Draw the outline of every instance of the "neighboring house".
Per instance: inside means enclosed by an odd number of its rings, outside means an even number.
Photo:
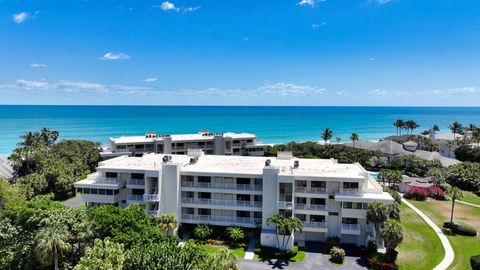
[[[455,152],[454,154],[455,149],[459,147],[460,146],[460,142],[464,137],[465,136],[461,134],[445,133],[437,133],[434,131],[430,131],[430,135],[421,135],[423,136],[430,139],[431,142],[437,144],[439,147],[439,151],[441,155],[450,158],[455,158]]]
[[[207,131],[200,131],[199,133],[193,134],[161,135],[151,132],[146,133],[145,136],[122,136],[118,138],[109,138],[109,145],[103,148],[101,155],[103,159],[106,159],[123,155],[140,156],[146,153],[171,154],[186,154],[188,149],[202,149],[206,154],[223,155],[240,155],[263,156],[265,150],[268,145],[262,144],[257,140],[256,135],[247,133],[211,133]]]
[[[0,155],[0,177],[6,177],[4,178],[10,179],[13,177],[14,171],[10,162],[6,157]]]
[[[301,159],[293,157],[290,152],[279,152],[277,157],[255,157],[206,155],[200,150],[189,150],[187,155],[146,154],[141,157],[133,157],[123,156],[100,162],[97,172],[74,184],[81,193],[88,206],[111,204],[123,207],[133,204],[144,204],[148,213],[157,216],[167,213],[175,213],[180,223],[228,226],[234,225],[246,228],[254,228],[258,226],[262,228],[260,241],[262,245],[275,247],[277,244],[274,225],[267,225],[267,218],[275,214],[298,217],[304,224],[302,232],[296,232],[288,244],[290,248],[295,241],[302,245],[307,241],[323,241],[329,236],[339,236],[343,243],[366,245],[368,241],[377,239],[373,224],[369,224],[366,218],[367,204],[374,201],[381,201],[390,204],[393,200],[360,164],[340,164],[334,159]]]
[[[409,191],[411,187],[416,187],[421,188],[427,190],[433,185],[433,183],[430,177],[421,178],[419,177],[413,177],[405,176],[404,174],[402,181],[402,182],[399,187],[399,191],[402,193],[405,193]]]
[[[431,152],[423,150],[416,150],[416,143],[412,141],[408,141],[403,144],[398,143],[391,140],[384,140],[377,142],[361,141],[355,142],[355,148],[358,148],[373,151],[379,151],[386,157],[390,160],[395,156],[406,155],[414,155],[423,159],[432,161],[438,159],[444,167],[447,167],[454,164],[461,163],[457,160],[452,158],[445,157],[438,152]],[[344,144],[350,147],[353,147],[353,143],[346,143]]]

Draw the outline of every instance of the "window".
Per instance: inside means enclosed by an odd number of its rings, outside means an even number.
[[[89,188],[84,188],[83,191],[84,194],[90,194],[91,192]]]
[[[98,190],[99,192],[98,191],[99,195],[105,195],[106,191],[105,193],[105,189],[100,189]]]
[[[358,224],[358,220],[355,218],[342,218],[342,223],[347,224]]]
[[[132,179],[144,179],[144,174],[138,173],[132,173],[131,176]]]
[[[359,185],[357,182],[344,182],[343,184],[343,188],[348,189],[358,189]]]
[[[96,189],[91,189],[91,194],[98,194],[98,190]]]
[[[119,190],[114,190],[114,195],[115,195],[119,194]]]
[[[352,202],[342,202],[342,208],[347,209],[352,209],[353,205],[352,207]]]
[[[116,149],[119,150],[126,150],[126,145],[117,145]]]
[[[113,195],[113,190],[107,189],[106,191],[106,195]]]
[[[115,172],[106,172],[105,174],[107,178],[117,178],[118,174]]]

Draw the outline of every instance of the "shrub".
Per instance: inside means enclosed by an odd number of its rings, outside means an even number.
[[[345,256],[345,252],[342,248],[336,247],[332,247],[330,250],[329,254],[330,256],[330,260],[335,263],[339,264],[343,263]]]
[[[209,225],[203,224],[199,224],[195,227],[194,232],[194,236],[199,239],[203,240],[207,239],[211,235],[213,231],[211,227]]]
[[[444,228],[449,229],[454,233],[461,235],[468,236],[476,236],[477,234],[477,230],[473,227],[466,224],[458,223],[460,224],[449,222],[451,221],[445,221],[443,225]]]
[[[396,249],[391,248],[387,248],[386,253],[386,254],[392,264],[393,263],[396,261],[398,255],[398,251],[394,250]]]
[[[376,252],[378,248],[377,245],[378,244],[374,241],[370,240],[369,242],[368,240],[367,247],[368,251],[371,253]]]
[[[436,186],[431,186],[428,191],[429,192],[429,196],[437,200],[444,200],[446,199],[444,190],[440,187]]]
[[[340,238],[335,236],[330,236],[329,238],[328,236],[325,242],[328,250],[329,249],[333,247],[338,247],[340,244]]]
[[[401,197],[398,192],[392,189],[388,188],[386,190],[393,198],[395,202],[401,205],[402,201],[401,203]]]
[[[478,256],[473,256],[470,258],[470,262],[472,269],[473,270],[480,270],[480,255],[476,255]]]
[[[238,243],[245,238],[245,234],[244,230],[238,227],[234,226],[226,228],[226,231],[228,238],[233,241],[233,243],[237,244]]]
[[[414,187],[412,187],[405,193],[404,197],[408,199],[413,199],[419,201],[425,201],[428,195],[429,195],[428,191],[422,188]]]
[[[368,258],[370,259],[367,259],[367,264],[371,270],[394,270],[396,269],[396,265],[394,263],[380,262],[372,258]]]

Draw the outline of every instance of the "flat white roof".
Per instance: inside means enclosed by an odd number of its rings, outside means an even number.
[[[359,164],[339,164],[335,160],[327,159],[302,159],[294,158],[287,160],[274,157],[265,157],[210,155],[203,155],[198,158],[197,162],[190,164],[190,157],[186,155],[168,155],[172,157],[171,163],[182,165],[181,172],[187,173],[237,174],[262,175],[266,160],[271,159],[271,167],[280,169],[280,175],[300,177],[319,177],[342,178],[356,179],[361,180],[369,177],[367,172]],[[98,169],[103,171],[112,170],[159,170],[163,162],[162,160],[165,154],[146,154],[141,157],[131,157],[123,156],[101,162]],[[299,161],[299,168],[293,168],[294,161]]]
[[[145,136],[123,136],[116,138],[110,138],[110,142],[111,141],[117,144],[138,143],[145,143],[157,141],[163,141],[165,137],[160,137],[162,136],[152,138],[148,138],[144,135]],[[177,134],[169,135],[173,142],[178,141],[189,141],[208,140],[212,140],[216,134],[207,133],[209,134],[196,133],[194,134]],[[236,139],[255,139],[257,135],[249,133],[238,133],[229,132],[225,133],[217,133],[225,137]]]

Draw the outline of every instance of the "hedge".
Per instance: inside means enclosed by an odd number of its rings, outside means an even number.
[[[473,256],[470,258],[470,262],[472,269],[473,270],[480,270],[480,255],[476,255],[478,256]]]
[[[476,228],[473,227],[466,224],[460,223],[453,223],[449,221],[445,221],[443,225],[444,228],[449,229],[454,233],[461,235],[468,236],[476,236],[477,234],[477,232]]]

